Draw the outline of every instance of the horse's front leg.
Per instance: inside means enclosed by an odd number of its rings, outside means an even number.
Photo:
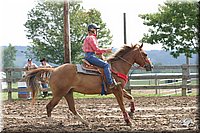
[[[133,118],[133,114],[135,111],[135,106],[134,99],[131,94],[129,94],[124,88],[123,91],[123,96],[129,100],[130,102],[130,110],[129,115],[132,119]]]
[[[130,122],[130,118],[127,112],[126,112],[123,100],[123,92],[121,87],[119,87],[119,88],[114,90],[113,94],[114,94],[116,98],[121,110],[123,114],[124,119],[127,125],[130,125],[128,126],[132,125],[131,120]]]

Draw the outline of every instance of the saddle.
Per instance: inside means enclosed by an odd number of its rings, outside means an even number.
[[[83,70],[88,71],[95,72],[99,73],[102,79],[102,94],[106,94],[108,86],[109,85],[105,83],[107,83],[105,74],[104,73],[104,69],[93,65],[88,62],[87,60],[83,59],[82,60],[83,64],[81,66]],[[113,81],[115,85],[116,86],[117,86],[121,84],[121,82],[116,82],[116,81],[113,77]]]
[[[104,87],[105,92],[103,92],[104,94],[107,90],[107,86],[106,81],[107,83],[106,78],[104,73],[104,69],[93,65],[88,62],[87,60],[83,59],[82,60],[83,64],[81,65],[82,69],[87,70],[85,71],[90,71],[99,73],[102,79],[102,84],[103,82],[102,87],[103,89]]]
[[[83,65],[82,63],[82,67],[84,70],[97,72],[101,74],[102,73],[104,73],[103,69],[99,67],[93,65],[88,62],[87,60],[83,59],[82,58]]]

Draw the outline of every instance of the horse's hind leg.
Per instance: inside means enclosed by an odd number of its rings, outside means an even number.
[[[74,114],[77,119],[78,119],[83,123],[88,126],[89,126],[89,123],[83,119],[80,115],[76,110],[75,108],[75,104],[73,94],[73,90],[72,89],[64,96],[68,104],[69,108],[70,111]]]
[[[51,112],[56,105],[58,104],[62,97],[63,96],[53,96],[52,100],[48,103],[46,107],[47,111],[47,116],[50,117],[51,117]]]
[[[123,96],[129,100],[130,102],[130,108],[131,106],[130,110],[129,115],[132,119],[133,115],[134,111],[135,113],[135,108],[134,99],[131,94],[129,94],[124,88],[123,91]]]

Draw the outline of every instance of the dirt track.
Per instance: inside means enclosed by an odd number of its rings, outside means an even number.
[[[132,127],[126,125],[124,121],[116,99],[76,99],[76,106],[77,110],[82,116],[86,120],[92,125],[92,128],[90,129],[74,118],[72,114],[69,110],[64,99],[62,99],[52,112],[53,123],[49,123],[46,114],[46,109],[45,107],[49,100],[37,100],[36,108],[34,109],[30,108],[30,101],[16,101],[12,102],[4,101],[2,110],[3,116],[3,133],[12,132],[77,132],[120,132],[151,131],[176,131],[180,130],[187,131],[193,131],[197,130],[197,101],[196,97],[143,97],[139,97],[135,98],[136,110],[133,117],[132,122]],[[127,100],[125,100],[125,104],[128,111],[130,110],[129,104]],[[184,126],[184,120],[189,120],[189,126]]]

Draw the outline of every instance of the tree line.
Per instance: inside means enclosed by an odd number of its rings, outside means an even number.
[[[199,18],[200,14],[198,14],[199,4],[197,1],[190,2],[191,1],[168,1],[158,7],[158,13],[140,14],[139,17],[143,19],[143,24],[149,27],[148,33],[145,33],[143,37],[140,42],[152,44],[152,45],[156,46],[156,44],[162,44],[162,48],[167,51],[170,51],[172,56],[176,58],[183,54],[188,57],[199,52],[198,41],[197,42],[198,37],[197,30],[198,30]],[[27,58],[34,58],[38,60],[44,57],[48,58],[49,62],[60,65],[64,62],[64,49],[63,40],[64,34],[63,9],[63,2],[58,2],[40,1],[36,6],[27,13],[27,20],[24,25],[26,28],[26,34],[27,38],[31,40],[31,44],[28,48],[28,51],[25,51]],[[70,30],[71,52],[72,63],[79,63],[83,57],[82,50],[82,45],[83,41],[87,34],[87,25],[91,23],[95,23],[101,27],[98,35],[100,47],[109,47],[112,42],[112,35],[110,31],[106,26],[101,17],[101,13],[95,9],[91,9],[87,11],[81,6],[81,2],[77,1],[70,1],[69,9],[70,17]],[[3,49],[3,67],[14,67],[13,61],[15,61],[16,51],[15,47],[10,44],[7,48]]]

